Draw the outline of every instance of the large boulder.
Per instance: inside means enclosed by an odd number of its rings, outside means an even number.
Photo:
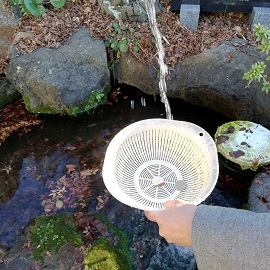
[[[5,71],[8,79],[16,86],[23,97],[25,103],[28,110],[35,113],[49,113],[72,114],[81,112],[104,102],[106,98],[106,92],[110,86],[110,76],[107,64],[107,58],[105,46],[103,41],[90,38],[88,29],[80,29],[63,45],[59,48],[55,49],[51,48],[40,48],[31,53],[14,57],[14,52],[11,53],[11,59],[9,64]]]
[[[15,34],[15,30],[19,22],[19,21],[18,17],[14,16],[11,11],[7,10],[3,0],[0,0],[0,26],[1,24],[0,31],[0,58],[3,58],[8,55],[9,49],[13,42],[14,34]]]
[[[254,48],[250,48],[241,40],[234,40],[231,42],[226,42],[215,48],[207,50],[197,55],[188,57],[181,62],[170,69],[170,79],[166,80],[167,86],[167,96],[174,98],[180,98],[191,104],[200,106],[212,109],[234,120],[247,120],[256,122],[269,127],[270,119],[270,96],[262,92],[259,84],[253,83],[249,89],[246,89],[247,81],[242,79],[245,72],[249,69],[252,64],[260,59],[265,60],[265,56]],[[115,66],[115,75],[117,79],[125,83],[136,87],[149,94],[159,94],[159,88],[158,84],[159,80],[158,68],[140,63],[132,54],[122,54],[119,62]],[[270,72],[268,67],[268,77],[270,76]]]

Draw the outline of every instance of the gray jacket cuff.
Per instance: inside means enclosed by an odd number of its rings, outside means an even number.
[[[193,248],[199,270],[240,270],[269,269],[270,263],[270,213],[255,213],[251,211],[236,209],[212,206],[201,205],[197,207],[193,221],[192,236]]]

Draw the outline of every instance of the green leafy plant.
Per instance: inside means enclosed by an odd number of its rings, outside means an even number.
[[[37,217],[35,221],[35,225],[31,229],[31,231],[29,235],[30,245],[33,251],[32,255],[34,260],[43,260],[47,252],[55,253],[65,244],[69,242],[75,245],[81,245],[83,242],[72,221],[71,215],[63,213],[51,216],[43,217]]]
[[[45,8],[43,4],[43,0],[11,0],[10,4],[12,5],[10,6],[16,6],[16,5],[20,6],[21,12],[22,10],[23,15],[30,14],[34,16],[40,16],[44,14],[45,12]],[[64,6],[66,2],[66,0],[50,0],[50,4],[55,7],[58,8],[60,8]]]
[[[73,116],[77,116],[78,114],[83,112],[86,113],[90,113],[92,109],[96,108],[97,106],[101,104],[104,99],[106,98],[104,93],[101,92],[97,90],[92,93],[92,94],[87,100],[82,108],[77,107],[79,106],[74,106],[71,111],[71,115]]]
[[[97,90],[88,98],[87,103],[85,107],[85,112],[89,113],[91,110],[92,109],[97,107],[102,101],[105,95],[103,94],[105,93],[101,93],[101,92]]]
[[[126,25],[121,25],[117,22],[113,22],[112,24],[114,31],[110,32],[107,40],[105,40],[105,44],[106,48],[111,49],[115,54],[117,58],[120,58],[121,53],[125,53],[129,51],[130,49],[135,53],[139,52],[140,46],[140,36],[135,33],[135,29],[133,28],[127,29]],[[111,66],[109,63],[109,67],[111,70],[113,65],[111,62]]]
[[[262,91],[267,93],[268,95],[270,88],[270,81],[268,80],[267,79],[267,75],[265,74],[266,66],[265,62],[261,61],[258,61],[252,65],[251,66],[250,70],[245,73],[243,79],[247,80],[248,82],[247,88],[248,87],[249,87],[252,82],[255,81],[260,82],[262,85]],[[268,55],[270,50],[270,28],[263,26],[260,24],[255,24],[254,27],[253,33],[256,38],[256,41],[260,42],[259,46],[258,44],[258,49]],[[270,61],[270,56],[266,56],[266,61]]]

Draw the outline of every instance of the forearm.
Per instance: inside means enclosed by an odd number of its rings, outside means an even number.
[[[192,239],[193,247],[199,270],[248,270],[261,269],[259,270],[269,269],[270,261],[270,214],[264,213],[256,213],[243,210],[219,207],[200,205],[197,209],[193,220],[192,235]]]

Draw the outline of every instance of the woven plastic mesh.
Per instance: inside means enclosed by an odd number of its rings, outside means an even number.
[[[132,124],[118,133],[109,145],[105,157],[103,171],[103,176],[104,182],[110,193],[120,201],[130,206],[145,210],[150,209],[162,209],[167,200],[179,198],[197,204],[204,200],[210,193],[215,186],[218,174],[218,163],[216,147],[210,135],[204,130],[198,126],[187,122],[167,120],[165,119],[148,119]]]

